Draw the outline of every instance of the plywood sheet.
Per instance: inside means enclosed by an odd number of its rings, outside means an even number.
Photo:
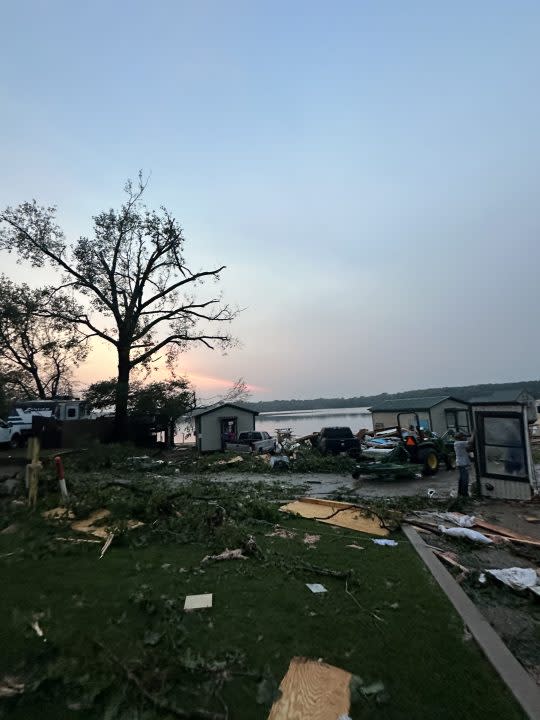
[[[109,532],[105,526],[95,526],[95,524],[110,516],[110,511],[106,509],[95,510],[87,519],[77,521],[71,524],[71,528],[76,531],[94,535],[94,536],[106,539],[108,536]]]
[[[369,517],[362,509],[346,503],[331,501],[322,501],[317,499],[305,498],[290,503],[281,507],[281,511],[299,515],[305,518],[315,519],[320,522],[373,535],[384,537],[390,534],[388,530],[380,526],[380,520],[376,517]]]
[[[280,685],[281,697],[272,705],[268,720],[336,720],[343,715],[347,716],[350,708],[350,686],[351,674],[341,669],[327,664],[298,657],[294,657],[291,661],[287,672]]]

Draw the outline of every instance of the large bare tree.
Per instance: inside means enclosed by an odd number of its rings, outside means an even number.
[[[10,392],[18,397],[35,398],[53,398],[60,394],[71,393],[72,370],[87,357],[88,347],[84,337],[72,326],[59,319],[50,316],[51,301],[64,312],[74,310],[71,299],[48,288],[30,288],[26,283],[16,284],[1,274],[0,279],[0,383]]]
[[[233,341],[227,326],[237,313],[215,293],[201,299],[196,294],[205,281],[218,280],[225,265],[203,270],[191,270],[184,256],[185,239],[180,224],[164,207],[158,211],[147,209],[142,200],[146,185],[140,173],[137,183],[128,182],[125,187],[127,198],[119,210],[104,211],[93,217],[93,237],[80,237],[70,244],[56,221],[56,208],[39,206],[36,201],[26,202],[14,208],[9,207],[0,214],[0,249],[14,251],[35,266],[50,264],[62,272],[63,280],[58,290],[71,289],[87,301],[83,312],[56,310],[56,317],[85,331],[87,337],[98,337],[115,347],[118,365],[115,405],[117,429],[120,438],[126,434],[130,373],[134,368],[153,361],[163,353],[171,363],[179,351],[198,344],[213,348],[217,345],[227,349]]]

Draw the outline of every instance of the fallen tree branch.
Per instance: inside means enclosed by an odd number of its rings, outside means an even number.
[[[362,605],[348,588],[348,577],[345,581],[345,592],[355,603],[363,612],[366,612],[372,616],[376,620],[381,623],[385,623],[386,621],[374,612],[369,610]]]
[[[100,489],[105,489],[109,487],[116,487],[129,490],[137,494],[144,495],[150,494],[156,491],[156,487],[141,487],[132,483],[117,481],[108,481],[97,486]],[[179,497],[181,497],[192,500],[205,501],[214,501],[220,499],[220,496],[195,496],[191,494],[184,489],[163,496],[163,502],[169,502]]]
[[[272,556],[274,557],[287,562],[288,567],[292,570],[299,569],[305,570],[316,574],[333,577],[340,579],[346,579],[350,578],[352,574],[352,570],[343,571],[335,570],[301,561],[295,563],[291,563],[291,558],[282,554],[273,552],[275,553],[270,553],[269,560]]]
[[[102,643],[94,638],[94,643],[117,665],[122,669],[126,677],[139,691],[147,700],[157,708],[173,715],[176,717],[191,720],[227,720],[227,715],[223,713],[218,713],[201,709],[187,710],[178,707],[155,695],[146,689],[140,679],[116,656]]]

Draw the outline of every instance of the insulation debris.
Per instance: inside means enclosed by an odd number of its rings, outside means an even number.
[[[228,460],[221,459],[210,464],[210,467],[216,466],[231,465],[237,464],[244,461],[244,457],[237,455]]]
[[[439,528],[440,532],[445,535],[461,539],[465,539],[483,544],[492,544],[493,540],[485,535],[469,528],[461,527],[454,527],[448,528],[441,525]]]
[[[226,548],[223,552],[217,555],[208,555],[203,558],[201,562],[203,563],[211,561],[217,561],[237,559],[247,560],[249,558],[243,554],[243,549],[241,548],[230,550]]]
[[[0,699],[11,697],[22,694],[25,689],[25,685],[22,679],[10,675],[6,675],[0,679]]]
[[[538,577],[536,571],[532,568],[526,568],[512,567],[501,569],[488,569],[485,572],[511,588],[519,591],[532,588],[538,585]]]
[[[283,539],[293,539],[297,534],[293,531],[283,528],[278,525],[276,525],[271,533],[266,533],[265,537],[279,537]]]

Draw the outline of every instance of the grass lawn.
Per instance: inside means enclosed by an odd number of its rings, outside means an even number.
[[[238,519],[231,501],[224,526],[181,532],[191,506],[180,497],[174,522],[154,527],[147,520],[155,511],[149,502],[135,510],[148,524],[119,537],[100,561],[99,545],[62,543],[53,538],[70,534],[20,510],[15,519],[20,529],[14,534],[0,535],[0,579],[2,590],[0,677],[11,674],[24,680],[28,691],[0,703],[0,716],[14,720],[84,719],[125,720],[176,717],[170,708],[212,711],[234,720],[266,718],[276,689],[293,656],[319,657],[360,677],[359,688],[381,681],[385,690],[368,696],[355,692],[351,718],[469,720],[525,717],[473,641],[465,639],[463,625],[402,534],[395,534],[399,547],[378,547],[365,535],[279,514],[280,525],[297,532],[293,539],[265,536],[272,528],[272,518],[254,520],[248,512]],[[235,539],[253,534],[260,550],[249,559],[202,564],[201,559],[210,552],[236,546]],[[183,613],[185,595],[210,592],[214,595],[214,608]],[[309,566],[351,573],[347,584],[354,597],[346,593],[345,577],[334,577]],[[305,532],[322,536],[314,550],[302,542]],[[329,592],[312,595],[305,582],[323,583]],[[39,638],[30,625],[36,616],[47,640]],[[235,488],[234,507],[246,506]],[[362,551],[345,547],[353,541],[364,547]]]

